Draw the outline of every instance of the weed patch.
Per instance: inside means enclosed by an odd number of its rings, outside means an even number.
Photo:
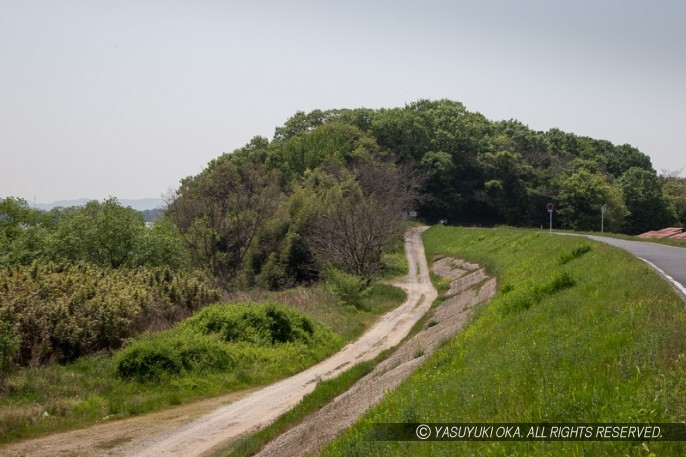
[[[367,312],[340,306],[334,296],[320,286],[275,292],[257,290],[237,292],[231,303],[213,306],[161,334],[141,336],[128,342],[125,348],[112,356],[105,352],[79,358],[72,362],[8,371],[4,386],[0,386],[0,444],[19,438],[80,427],[102,421],[155,411],[171,405],[183,404],[194,398],[219,395],[271,382],[300,371],[325,357],[359,335],[381,315],[404,301],[407,297],[402,290],[388,285],[374,284],[362,302]],[[250,321],[267,323],[267,329],[249,330]],[[241,321],[241,313],[229,314],[247,307],[254,315]],[[240,332],[229,331],[232,322],[243,326]],[[164,274],[158,278],[166,284]],[[125,357],[126,349],[134,352]]]
[[[563,254],[559,257],[558,264],[563,265],[575,259],[579,258],[585,254],[591,251],[591,245],[584,244],[573,249],[571,252]]]
[[[519,288],[509,285],[502,294],[507,296],[503,301],[503,310],[505,314],[520,312],[528,309],[538,304],[546,298],[564,290],[575,286],[576,282],[569,272],[563,271],[553,273],[549,281],[537,286],[526,284]]]

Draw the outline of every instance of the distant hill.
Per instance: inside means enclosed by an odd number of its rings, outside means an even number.
[[[119,199],[119,203],[123,206],[127,207],[129,206],[138,211],[153,210],[164,206],[164,201],[160,198],[144,198],[142,199]],[[48,211],[56,207],[63,207],[82,206],[92,199],[81,198],[83,199],[57,201],[50,203],[38,203],[31,206],[37,209]]]

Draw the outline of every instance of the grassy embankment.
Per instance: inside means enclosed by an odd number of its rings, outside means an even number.
[[[300,313],[287,316],[277,308],[269,307],[242,321],[259,324],[267,315],[269,322],[284,323],[284,316],[297,335],[290,341],[268,343],[277,335],[283,334],[277,324],[270,334],[263,333],[259,326],[245,326],[247,341],[227,341],[237,336],[233,333],[228,337],[221,323],[233,318],[229,315],[216,312],[221,306],[201,312],[205,320],[186,321],[170,332],[138,338],[129,348],[127,371],[120,369],[125,351],[80,358],[72,363],[20,370],[10,375],[0,393],[0,443],[23,437],[80,427],[104,420],[111,420],[158,410],[167,406],[263,385],[297,372],[336,351],[346,343],[360,335],[376,318],[404,301],[405,293],[394,287],[376,284],[357,308],[342,305],[324,286],[294,289],[278,293],[256,292],[238,294],[230,304],[247,301],[281,303]],[[389,257],[402,268],[402,253]],[[206,334],[208,328],[217,329],[216,336]],[[139,346],[140,350],[131,354],[132,346]],[[121,373],[134,375],[124,380]],[[308,328],[314,330],[310,336]]]
[[[424,237],[428,258],[439,254],[459,257],[485,265],[498,279],[499,291],[491,302],[481,308],[472,323],[426,362],[416,373],[324,451],[321,455],[431,455],[685,455],[686,442],[563,441],[407,442],[368,441],[366,437],[371,424],[393,422],[581,423],[640,423],[683,422],[686,418],[686,313],[683,302],[653,270],[624,251],[582,238],[549,235],[545,232],[508,229],[482,230],[434,227]]]

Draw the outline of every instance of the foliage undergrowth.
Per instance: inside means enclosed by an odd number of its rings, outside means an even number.
[[[214,305],[204,309],[171,330],[157,333],[140,339],[117,353],[114,363],[117,375],[125,379],[159,382],[183,376],[187,374],[220,373],[241,371],[254,374],[255,379],[259,380],[261,376],[272,377],[269,373],[280,372],[285,375],[299,371],[334,351],[343,343],[330,329],[313,321],[298,311],[272,303],[260,304],[242,303],[229,305]]]
[[[339,298],[341,304],[351,306],[358,308],[362,308],[362,300],[369,292],[369,286],[367,282],[364,278],[350,274],[332,267],[326,271],[326,279],[331,292]]]
[[[433,355],[413,376],[392,392],[339,439],[324,449],[321,455],[434,455],[683,455],[686,451],[684,442],[571,441],[403,442],[368,441],[367,437],[373,424],[394,422],[507,423],[654,423],[686,421],[686,317],[683,303],[653,270],[626,252],[582,238],[551,235],[545,232],[509,229],[481,230],[435,227],[425,234],[426,255],[450,255],[485,265],[498,278],[499,292],[464,331]]]
[[[276,292],[254,290],[233,293],[230,302],[270,302],[251,306],[255,315],[266,320],[269,309],[291,316],[291,331],[311,341],[307,347],[297,336],[290,342],[274,343],[264,330],[244,327],[246,338],[228,344],[221,336],[222,323],[234,318],[232,305],[212,305],[168,332],[138,338],[112,357],[103,352],[79,358],[71,362],[18,370],[8,375],[5,385],[0,391],[0,443],[47,432],[63,430],[144,413],[206,397],[228,393],[268,383],[300,370],[325,356],[359,335],[381,315],[406,300],[404,292],[391,286],[374,284],[363,302],[366,312],[350,307],[340,306],[336,298],[321,286]],[[153,363],[148,375],[122,377],[117,374],[117,362],[125,358],[126,351],[144,347],[138,354],[156,348],[170,357],[171,362]],[[301,322],[309,321],[315,329],[314,336],[309,336]],[[202,327],[218,328],[218,332],[203,334]],[[226,366],[224,370],[218,370],[214,363]],[[181,368],[164,371],[169,366]],[[331,330],[317,331],[328,326]],[[272,312],[273,321],[279,320]]]
[[[166,267],[139,269],[111,269],[84,262],[59,264],[35,262],[27,266],[12,266],[0,271],[0,316],[17,342],[13,351],[0,351],[0,365],[37,366],[54,361],[63,362],[102,350],[117,349],[127,339],[145,330],[167,327],[220,298],[220,291],[212,287],[208,278],[197,272],[176,272]]]

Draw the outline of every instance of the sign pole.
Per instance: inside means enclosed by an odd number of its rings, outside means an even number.
[[[601,208],[601,233],[604,233],[604,215],[606,212],[606,207],[604,204]]]
[[[546,206],[547,210],[549,213],[549,233],[552,234],[552,217],[554,209],[554,204],[552,203],[548,203]]]

